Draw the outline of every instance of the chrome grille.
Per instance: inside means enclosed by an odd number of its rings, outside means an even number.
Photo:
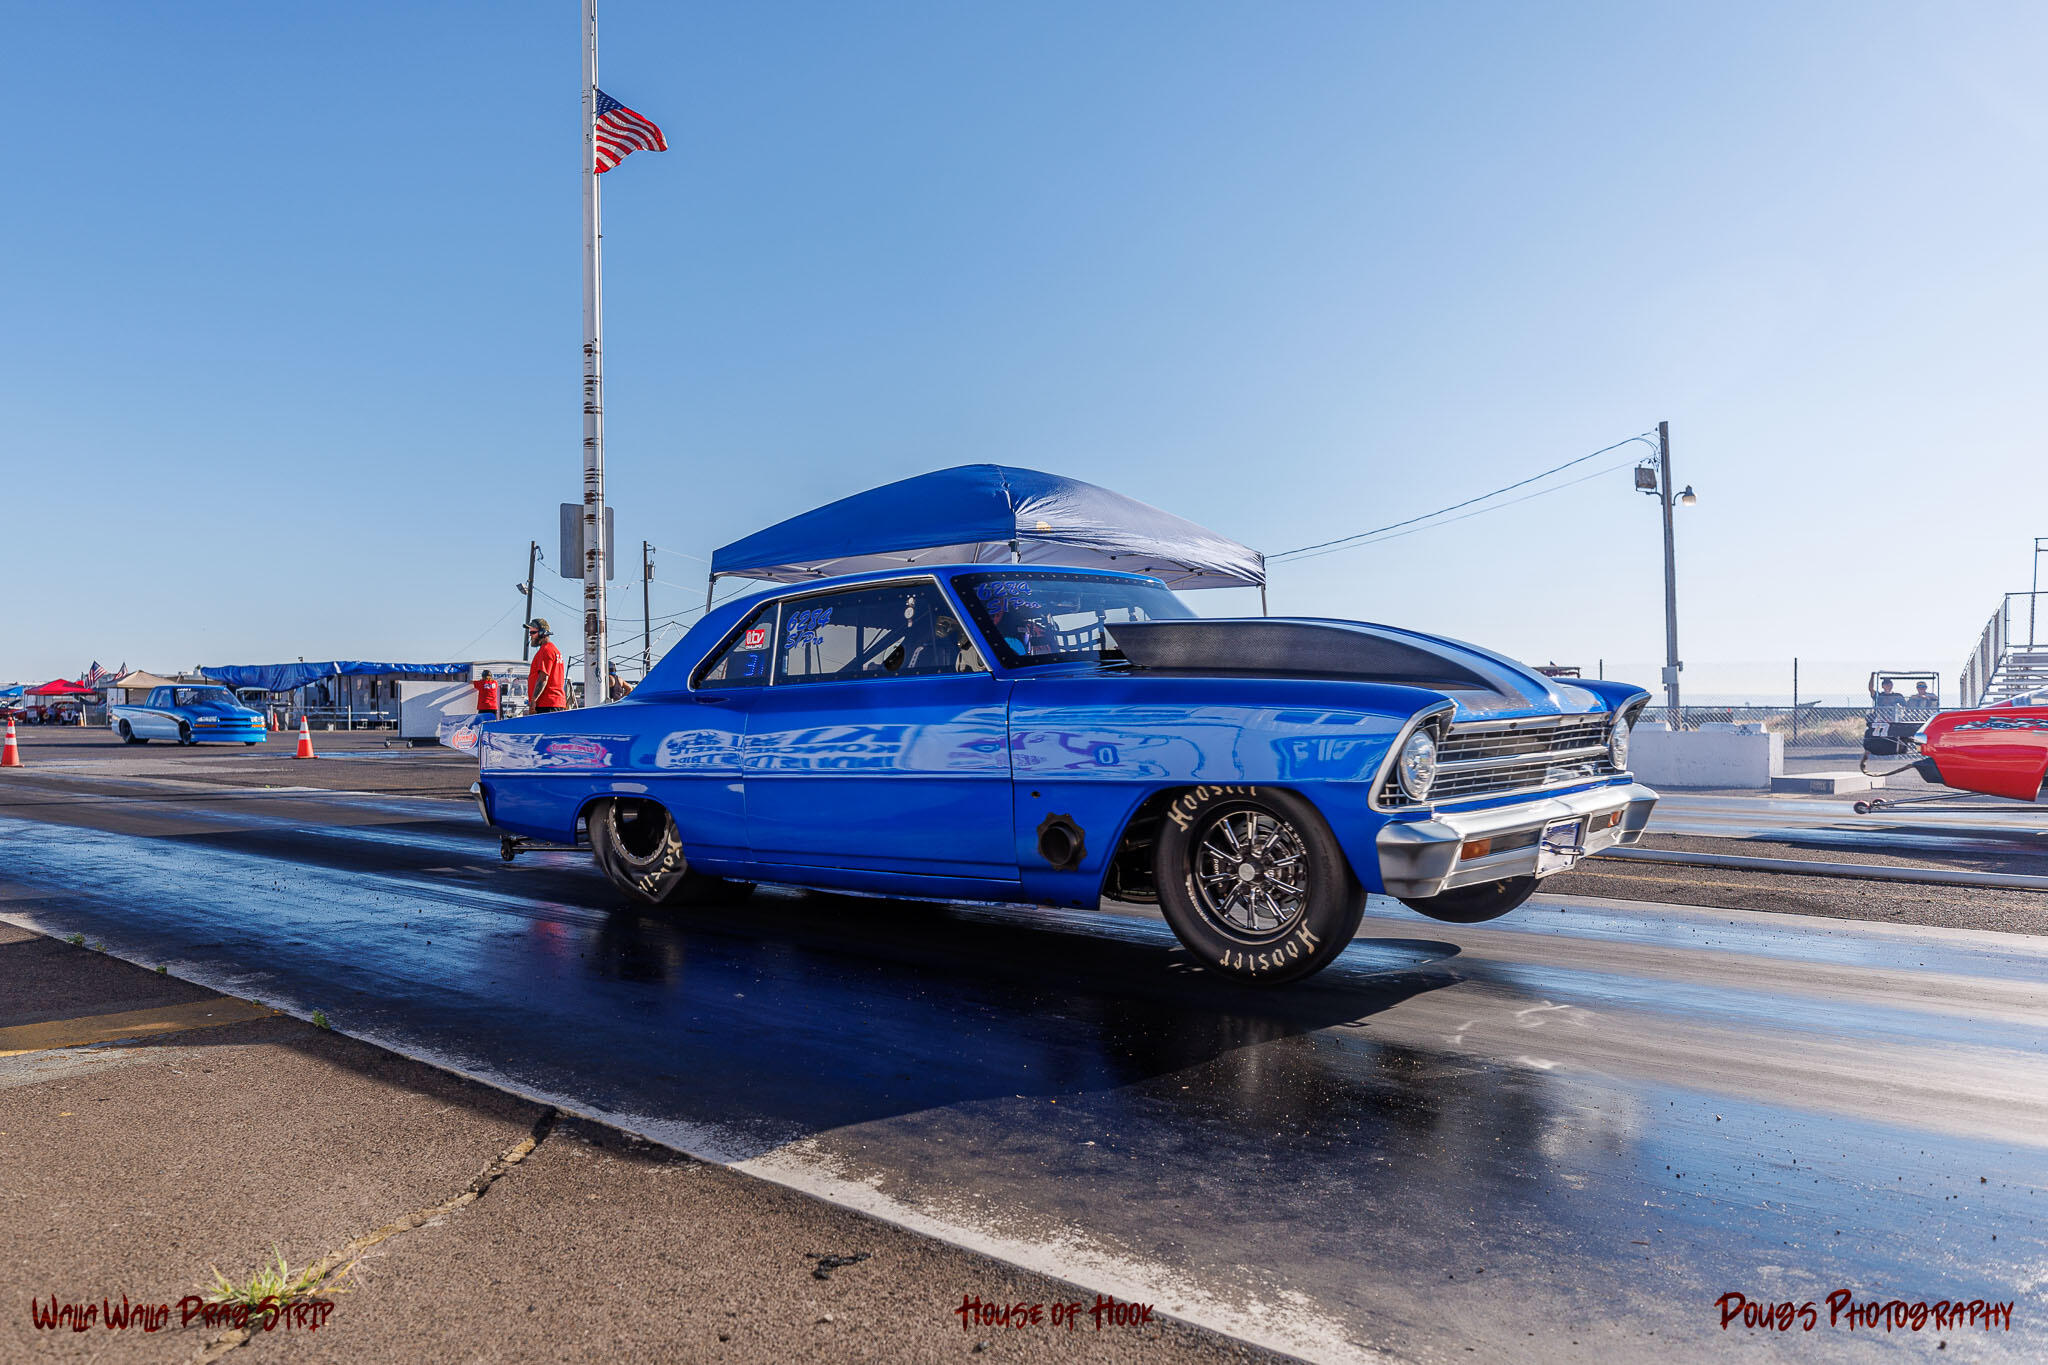
[[[1562,717],[1547,725],[1527,728],[1474,730],[1466,726],[1452,725],[1450,735],[1439,748],[1440,764],[1541,755],[1587,747],[1606,747],[1609,717],[1600,715]]]
[[[1428,800],[1435,803],[1566,785],[1614,773],[1606,746],[1611,716],[1600,713],[1507,723],[1477,722],[1450,725],[1447,735],[1439,730],[1438,769]],[[1391,770],[1377,797],[1382,806],[1414,805],[1399,787],[1398,778]]]

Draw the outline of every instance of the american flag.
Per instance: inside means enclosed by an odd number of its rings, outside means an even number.
[[[666,151],[667,145],[660,129],[654,123],[597,89],[596,93],[595,144],[595,172],[601,174],[615,167],[628,155],[637,150]]]
[[[81,677],[82,685],[90,689],[98,689],[110,676],[95,659]]]

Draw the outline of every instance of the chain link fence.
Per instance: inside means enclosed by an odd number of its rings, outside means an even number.
[[[1754,705],[1713,707],[1681,706],[1681,728],[1695,729],[1704,723],[1762,723],[1767,732],[1783,734],[1786,748],[1823,749],[1860,749],[1870,711],[1869,707],[1785,706]],[[1653,701],[1643,714],[1644,720],[1668,721],[1668,708]]]

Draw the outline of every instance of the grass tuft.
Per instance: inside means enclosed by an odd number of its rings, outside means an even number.
[[[323,1010],[316,1009],[311,1015],[311,1022],[316,1028],[325,1029],[330,1029],[331,1025]]]
[[[253,1272],[246,1282],[237,1284],[213,1266],[213,1283],[204,1287],[204,1298],[208,1303],[246,1306],[254,1312],[268,1298],[277,1308],[308,1296],[321,1287],[310,1266],[294,1272],[274,1243],[272,1261]]]
[[[82,933],[74,933],[67,936],[66,941],[75,946],[82,946],[84,943],[84,937]]]
[[[160,965],[155,968],[156,973],[160,975],[167,975],[167,965]]]

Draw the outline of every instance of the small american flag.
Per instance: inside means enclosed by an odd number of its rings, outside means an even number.
[[[96,689],[112,675],[108,674],[95,659],[81,679],[82,684],[89,689]]]
[[[666,151],[668,146],[660,129],[654,123],[597,89],[596,94],[595,143],[595,172],[601,174],[617,166],[625,157],[638,150]]]

